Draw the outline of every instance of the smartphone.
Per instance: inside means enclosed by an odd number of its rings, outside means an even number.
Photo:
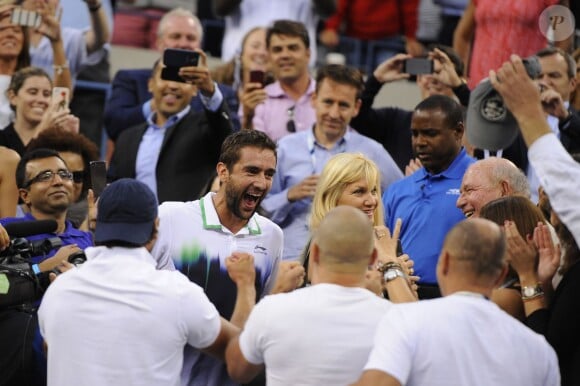
[[[425,58],[413,58],[404,60],[403,68],[403,72],[412,75],[418,75],[429,74],[433,73],[434,67],[433,60]]]
[[[38,28],[41,23],[41,16],[37,12],[29,10],[24,9],[21,7],[17,7],[12,10],[11,17],[11,23],[17,25],[32,27]]]
[[[105,161],[91,161],[89,165],[90,171],[91,188],[94,194],[94,198],[97,199],[105,188],[107,183],[106,178],[106,165]]]
[[[179,67],[163,67],[161,70],[161,79],[171,81],[186,83],[186,81],[178,74],[179,72]]]
[[[264,86],[265,76],[265,72],[260,70],[251,70],[249,74],[250,82],[253,83],[260,83],[263,88]]]
[[[189,50],[177,49],[171,49],[169,48],[164,50],[163,57],[163,64],[167,67],[175,67],[179,68],[182,67],[197,66],[199,61],[199,53],[194,51]]]
[[[64,110],[68,108],[70,100],[70,90],[65,87],[53,87],[52,92],[52,103],[57,105],[57,111]]]

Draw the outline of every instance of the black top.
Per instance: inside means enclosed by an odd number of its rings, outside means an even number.
[[[15,131],[13,123],[11,123],[0,131],[0,146],[4,146],[11,149],[15,150],[21,157],[25,151],[26,147],[19,136],[17,132]]]
[[[529,315],[525,323],[535,331],[544,335],[555,350],[559,361],[562,382],[562,386],[571,385],[580,386],[580,264],[576,263],[563,277],[555,292],[552,300],[548,309],[540,309]]]
[[[373,75],[370,75],[367,81],[361,98],[362,102],[359,114],[351,120],[350,125],[360,133],[375,140],[383,145],[402,171],[404,172],[406,166],[413,156],[411,141],[411,132],[410,128],[411,124],[412,111],[394,107],[390,107],[375,109],[372,108],[372,104],[382,85]]]

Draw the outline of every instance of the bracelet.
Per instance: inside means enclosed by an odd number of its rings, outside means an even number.
[[[389,262],[385,263],[379,262],[376,267],[379,272],[383,273],[391,269],[395,269],[403,271],[401,264],[394,262]]]
[[[90,6],[88,7],[90,12],[92,13],[96,12],[101,8],[102,4],[100,1],[97,5],[92,6],[88,5]]]
[[[54,69],[56,75],[59,76],[63,73],[65,69],[69,69],[68,60],[66,63],[58,65],[53,65],[53,69]]]

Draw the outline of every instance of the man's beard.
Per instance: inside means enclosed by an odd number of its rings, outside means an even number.
[[[230,211],[232,213],[237,217],[243,220],[248,220],[252,217],[259,207],[263,198],[259,199],[256,203],[255,209],[251,213],[250,215],[244,215],[240,209],[240,205],[242,201],[243,196],[247,193],[247,189],[240,194],[235,189],[228,186],[226,189],[226,203],[227,207]]]

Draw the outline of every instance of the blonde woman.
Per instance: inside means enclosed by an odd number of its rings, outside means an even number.
[[[360,153],[341,153],[331,158],[326,165],[320,175],[312,206],[310,221],[310,231],[315,232],[324,216],[333,208],[340,205],[345,205],[355,207],[365,212],[375,227],[376,239],[375,244],[379,255],[378,264],[369,271],[368,277],[371,290],[379,292],[383,289],[387,291],[390,299],[396,302],[410,301],[417,300],[404,278],[397,278],[381,284],[381,273],[377,271],[377,267],[388,265],[402,268],[406,275],[413,275],[412,262],[406,254],[397,258],[397,242],[400,225],[400,221],[394,231],[392,237],[389,231],[384,225],[384,214],[381,200],[380,173],[375,163]],[[309,252],[309,245],[306,245],[303,261],[307,263]]]

